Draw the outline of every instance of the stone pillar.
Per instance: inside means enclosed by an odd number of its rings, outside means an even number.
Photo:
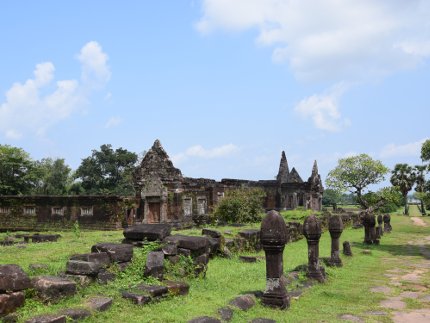
[[[371,213],[365,212],[363,219],[363,223],[365,231],[364,243],[368,244],[372,244],[376,238],[375,224],[376,224],[374,215]]]
[[[339,239],[342,233],[344,226],[343,228],[343,223],[341,217],[338,215],[334,215],[329,218],[329,230],[331,238],[331,257],[329,261],[330,266],[335,266],[340,267],[342,266],[342,262],[339,256]]]
[[[347,256],[351,256],[353,255],[352,253],[351,246],[349,241],[344,241],[343,244],[343,254]]]
[[[316,216],[315,215],[311,215],[305,218],[303,229],[303,233],[307,240],[308,248],[308,265],[307,276],[320,282],[324,282],[325,278],[325,275],[319,264],[319,240],[321,236],[321,226]]]
[[[262,304],[269,306],[284,309],[288,308],[290,303],[290,299],[286,292],[285,286],[283,281],[281,278],[283,274],[283,252],[286,242],[288,241],[286,224],[278,212],[271,210],[262,221],[261,226],[260,240],[266,257],[266,289],[262,297]]]
[[[382,222],[383,224],[383,218],[381,214],[380,213],[377,217],[377,220],[378,226],[376,230],[377,230],[377,239],[380,239],[383,235]]]
[[[385,214],[383,217],[384,227],[384,232],[390,233],[392,230],[391,223],[390,225],[391,218],[389,214]]]

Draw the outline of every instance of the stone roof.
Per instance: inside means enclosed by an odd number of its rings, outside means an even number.
[[[288,183],[303,183],[303,181],[295,168],[293,167],[288,177]]]

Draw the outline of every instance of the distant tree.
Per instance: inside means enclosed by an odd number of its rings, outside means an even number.
[[[378,211],[384,213],[388,213],[393,212],[403,205],[403,197],[399,190],[395,187],[391,186],[392,187],[385,187],[381,189],[376,192],[369,192],[363,195],[363,199],[365,199],[370,207],[376,208],[377,206]],[[383,200],[383,203],[379,202]]]
[[[326,189],[323,194],[322,203],[323,205],[328,206],[328,205],[332,206],[335,211],[337,208],[337,204],[341,202],[342,200],[342,195],[339,191],[332,189]]]
[[[0,195],[9,195],[28,194],[35,185],[35,181],[37,181],[37,175],[33,172],[34,168],[34,161],[30,158],[29,154],[20,148],[14,147],[7,145],[0,145]]]
[[[402,194],[404,201],[404,207],[405,205],[404,214],[409,216],[408,207],[407,195],[412,188],[415,183],[416,175],[413,168],[406,164],[396,164],[391,176],[390,181],[393,186],[397,187]]]
[[[378,183],[384,180],[384,175],[388,173],[389,169],[378,160],[374,160],[366,154],[360,154],[360,155],[339,159],[338,164],[334,169],[330,171],[326,180],[327,188],[336,190],[342,192],[348,191],[356,196],[357,202],[362,207],[366,209],[372,207],[372,209],[377,209],[385,203],[384,197],[380,195],[377,202],[371,206],[366,199],[362,197],[369,185]]]
[[[421,210],[422,216],[426,214],[424,203],[425,195],[425,186],[426,182],[425,175],[427,171],[427,166],[423,165],[416,165],[415,168],[416,179],[415,180],[416,185],[415,190],[417,193],[416,197],[420,200],[421,206]]]
[[[428,139],[422,144],[421,153],[421,157],[422,161],[430,161],[430,139]]]
[[[113,150],[111,145],[107,144],[100,146],[100,150],[92,150],[92,155],[82,160],[81,164],[76,171],[75,178],[80,180],[81,185],[87,194],[112,194],[129,195],[134,194],[134,190],[132,182],[132,175],[137,159],[137,155],[122,148]]]
[[[34,172],[37,173],[38,180],[34,189],[33,188],[33,193],[37,194],[50,195],[63,195],[68,193],[68,190],[71,183],[71,176],[70,178],[71,168],[65,164],[65,159],[59,159],[45,158],[35,162]]]

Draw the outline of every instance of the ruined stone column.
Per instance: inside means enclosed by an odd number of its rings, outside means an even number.
[[[381,214],[380,213],[377,217],[377,221],[378,225],[377,230],[377,239],[380,239],[383,235],[382,222],[383,224],[383,218]]]
[[[342,233],[343,229],[343,223],[341,217],[338,215],[334,215],[329,218],[329,230],[331,238],[331,257],[329,261],[330,266],[335,266],[340,267],[342,266],[342,262],[339,256],[339,239]]]
[[[308,248],[308,265],[307,276],[320,282],[325,282],[325,275],[321,269],[319,262],[319,240],[321,236],[321,226],[318,220],[315,215],[311,215],[305,218],[303,229],[303,233],[307,240]]]
[[[391,223],[390,225],[391,218],[389,214],[384,214],[383,218],[384,226],[384,232],[390,233],[392,230]]]
[[[365,231],[364,243],[368,244],[372,244],[376,238],[375,224],[376,224],[375,218],[373,214],[368,212],[365,212],[363,220],[363,223]]]
[[[287,239],[287,231],[285,222],[278,212],[271,210],[263,220],[261,226],[260,240],[266,257],[266,289],[262,297],[262,304],[269,306],[284,309],[288,308],[290,303],[290,299],[286,292],[285,286],[283,281],[281,278],[283,274],[283,252]]]
[[[343,244],[343,254],[347,256],[352,256],[353,254],[352,255],[351,245],[349,241],[344,241]]]

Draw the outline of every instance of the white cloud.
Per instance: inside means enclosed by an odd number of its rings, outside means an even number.
[[[15,82],[6,93],[6,100],[0,104],[0,132],[10,139],[19,139],[27,135],[34,135],[43,136],[49,127],[67,118],[75,112],[81,110],[88,101],[92,92],[96,88],[101,88],[109,80],[110,72],[107,63],[107,56],[96,42],[90,42],[82,48],[79,59],[82,64],[82,77],[80,81],[73,79],[56,81],[53,85],[55,68],[53,62],[45,62],[36,65],[33,78],[28,79],[23,83]]]
[[[287,61],[298,78],[314,80],[323,79],[357,81],[370,79],[415,66],[430,55],[430,2],[425,0],[396,1],[388,0],[376,1],[372,0],[356,1],[326,0],[305,1],[295,0],[203,0],[203,16],[196,24],[196,29],[205,34],[220,29],[237,32],[252,29],[257,30],[256,42],[261,45],[274,47],[272,57],[275,62]]]
[[[300,101],[295,107],[295,112],[304,118],[311,118],[316,128],[331,132],[336,132],[342,130],[344,127],[349,126],[350,122],[347,118],[342,118],[339,109],[339,100],[346,88],[344,84],[338,84],[329,91],[329,93],[321,94],[315,94]]]
[[[117,126],[122,123],[122,119],[119,117],[112,117],[106,122],[105,127],[106,128],[112,128]]]
[[[238,151],[240,149],[235,145],[230,143],[230,144],[223,145],[218,147],[215,147],[211,149],[206,149],[200,145],[191,146],[184,152],[177,154],[172,157],[172,161],[175,163],[179,163],[191,157],[196,157],[206,159],[212,159],[217,158],[226,157]]]
[[[420,156],[421,152],[421,149],[422,145],[426,139],[423,139],[418,141],[410,143],[397,145],[392,143],[387,145],[383,147],[380,153],[380,158],[403,157],[415,157]]]

